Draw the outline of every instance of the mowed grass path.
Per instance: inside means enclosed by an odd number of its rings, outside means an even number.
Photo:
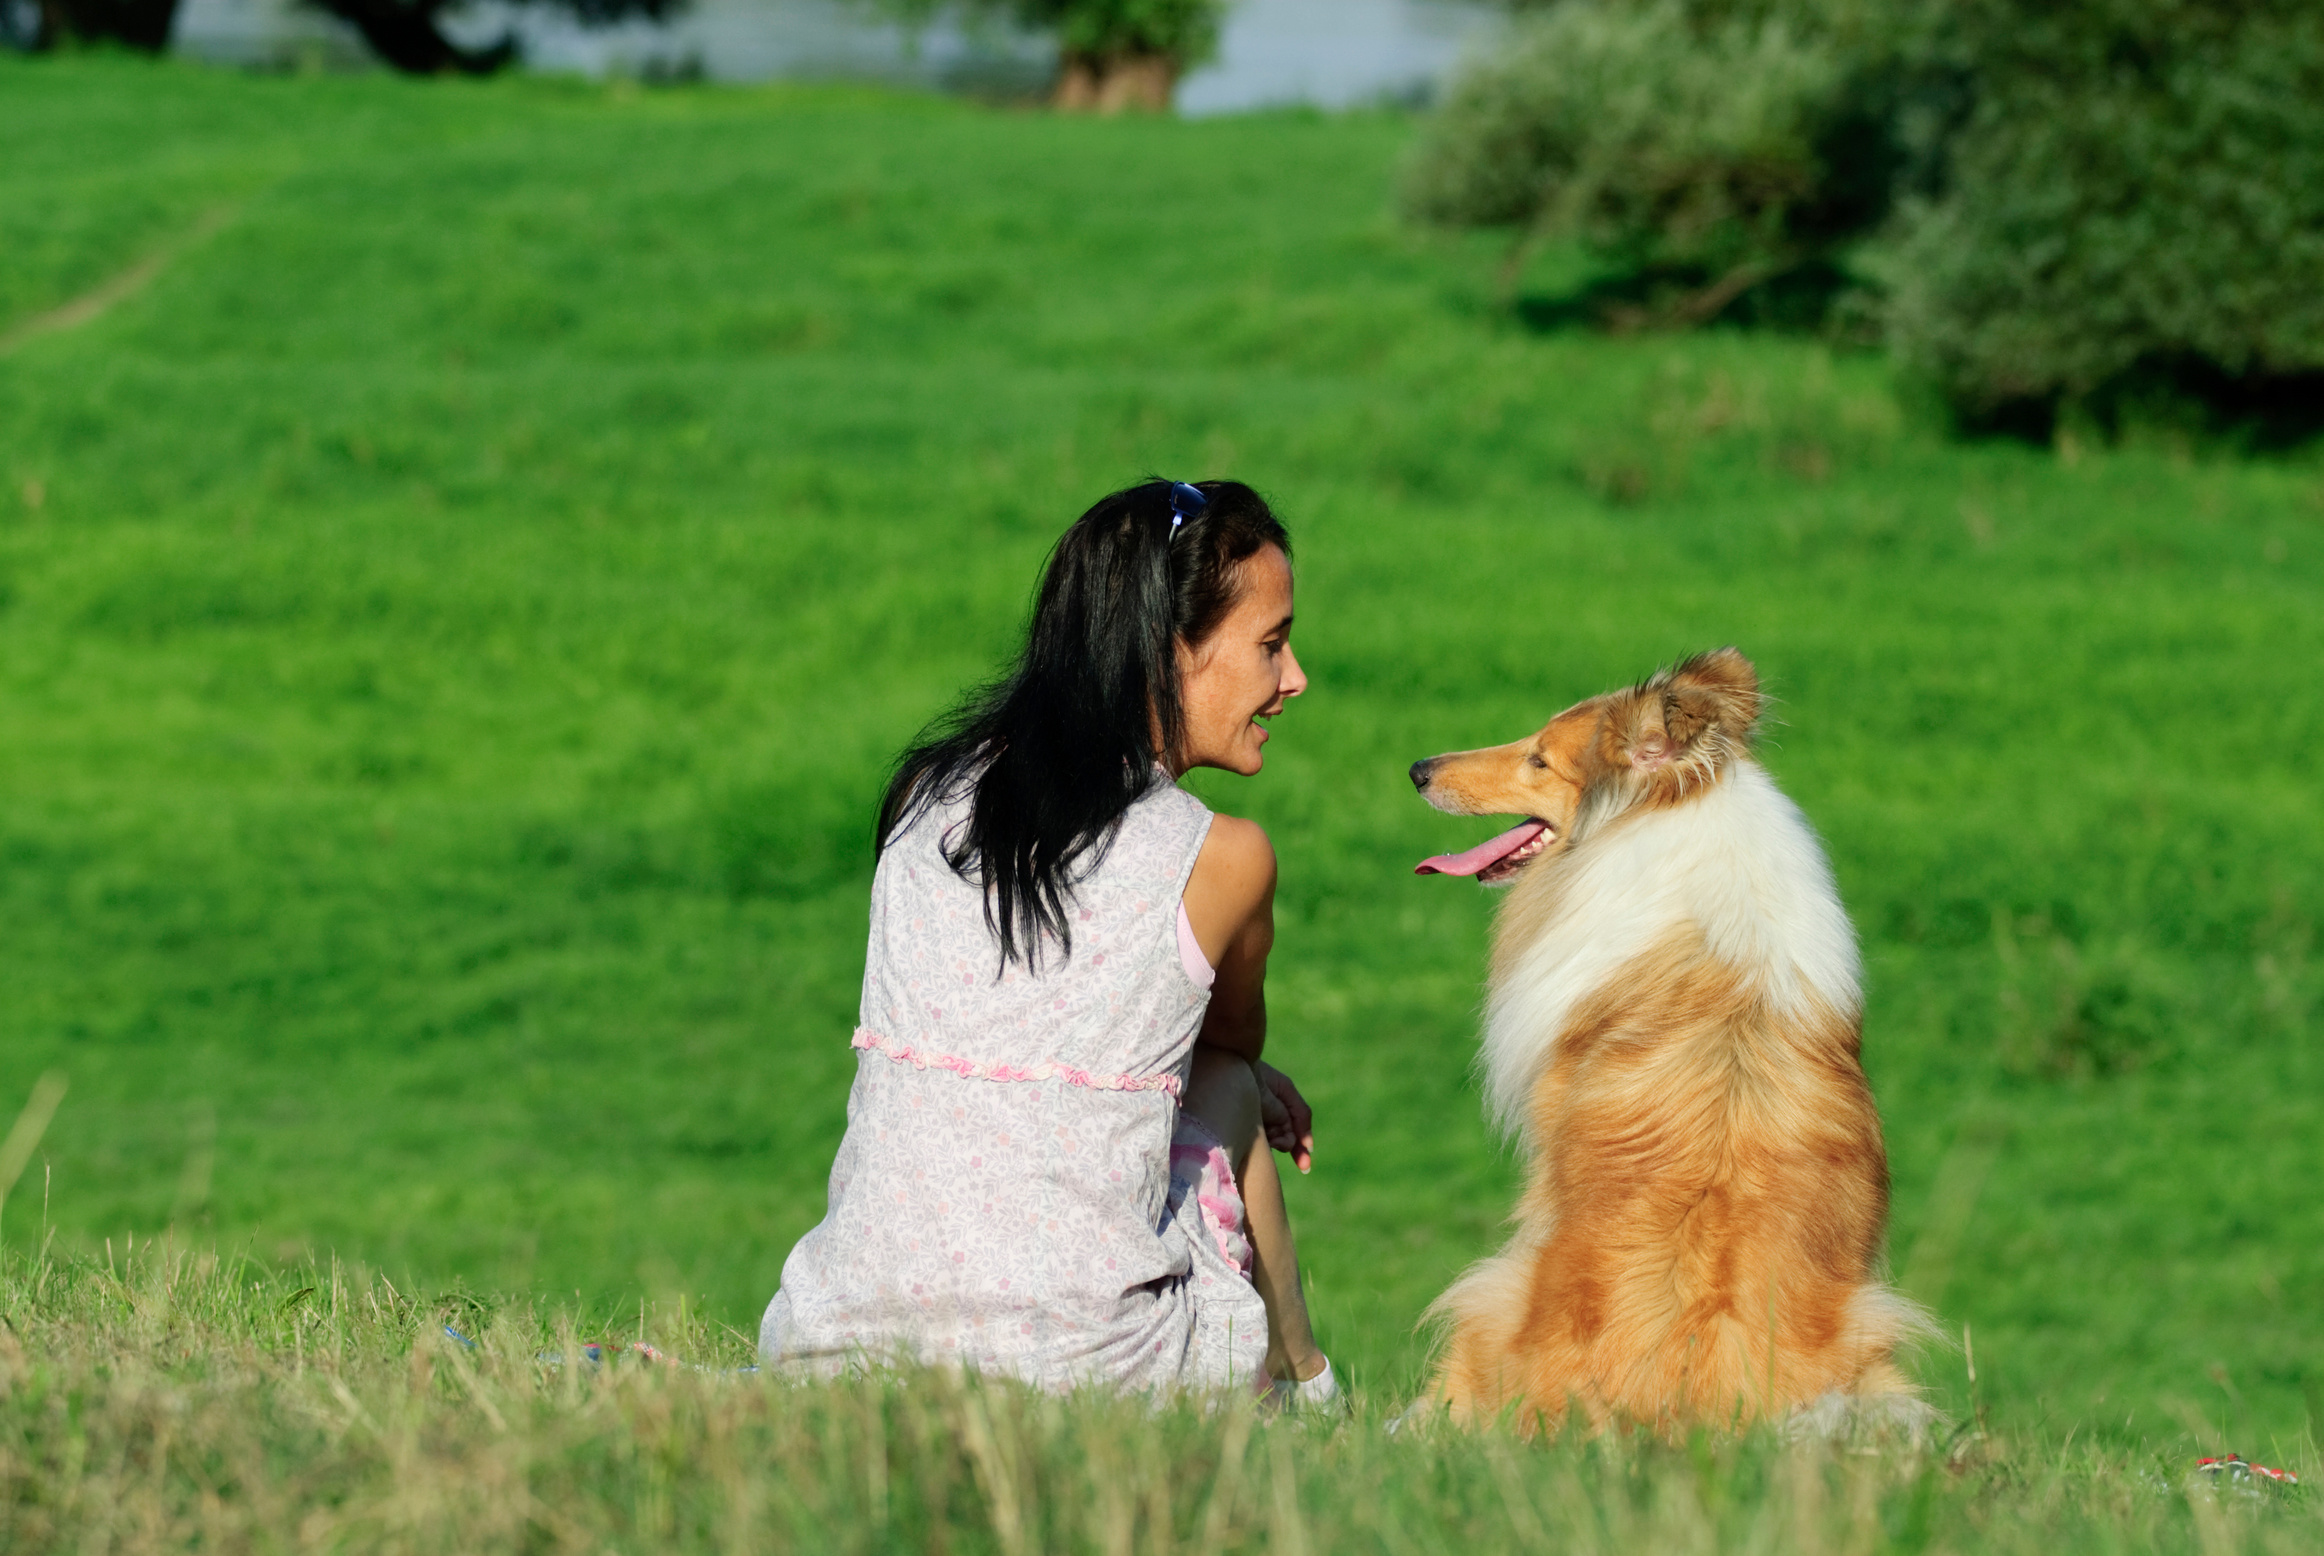
[[[2324,470],[2143,447],[2081,454],[1948,441],[1874,358],[1740,334],[1625,340],[1523,331],[1490,298],[1491,252],[1400,228],[1386,193],[1410,124],[1394,117],[1087,122],[855,91],[684,91],[248,78],[118,62],[0,62],[0,335],[166,253],[168,266],[90,323],[22,341],[0,369],[0,1112],[53,1066],[73,1087],[0,1232],[12,1249],[178,1236],[275,1260],[334,1253],[406,1279],[633,1311],[642,1296],[748,1329],[820,1200],[845,1101],[874,795],[896,747],[1007,648],[1048,543],[1096,494],[1148,472],[1240,475],[1278,498],[1299,544],[1300,645],[1315,691],[1281,721],[1263,778],[1197,787],[1271,828],[1284,864],[1272,1051],[1319,1105],[1318,1167],[1292,1190],[1327,1346],[1383,1398],[1416,1386],[1419,1311],[1461,1265],[1493,1245],[1516,1178],[1467,1077],[1489,898],[1408,866],[1487,830],[1427,812],[1401,776],[1415,756],[1512,737],[1563,705],[1700,646],[1740,643],[1780,697],[1767,760],[1828,838],[1872,971],[1866,1057],[1890,1128],[1901,1283],[1975,1341],[1977,1400],[1957,1354],[1920,1361],[1939,1402],[2029,1432],[2171,1435],[2205,1417],[2215,1446],[2281,1450],[2324,1408],[2324,1056],[2317,1041]]]

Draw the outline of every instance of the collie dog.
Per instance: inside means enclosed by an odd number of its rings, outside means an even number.
[[[1618,1420],[1670,1431],[1695,1423],[1874,1421],[1918,1432],[1929,1414],[1890,1359],[1928,1320],[1877,1278],[1888,1198],[1881,1124],[1859,1060],[1861,998],[1856,940],[1817,837],[1749,752],[1762,701],[1754,667],[1731,647],[1698,656],[1635,686],[1583,701],[1512,744],[1425,759],[1410,770],[1421,796],[1449,814],[1517,814],[1529,819],[1487,843],[1418,867],[1510,887],[1495,924],[1481,1066],[1492,1116],[1520,1136],[1530,1171],[1508,1246],[1463,1274],[1430,1311],[1451,1329],[1431,1392],[1460,1421],[1488,1420],[1513,1409],[1522,1430],[1557,1429],[1576,1407],[1594,1428]]]

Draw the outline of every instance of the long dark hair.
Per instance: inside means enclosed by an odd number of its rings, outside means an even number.
[[[1055,546],[1040,582],[1024,648],[1008,674],[968,695],[902,755],[882,800],[877,837],[881,851],[927,806],[969,794],[969,817],[941,845],[954,871],[984,888],[984,913],[1002,957],[1037,971],[1045,937],[1070,955],[1069,904],[1077,879],[1101,860],[1126,810],[1155,783],[1154,766],[1179,748],[1185,733],[1176,644],[1200,645],[1235,603],[1240,565],[1266,545],[1290,551],[1289,535],[1257,492],[1237,481],[1194,482],[1206,502],[1174,527],[1173,484],[1153,479],[1102,498],[1078,519]]]

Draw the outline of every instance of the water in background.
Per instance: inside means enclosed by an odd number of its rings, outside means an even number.
[[[1041,40],[998,29],[933,28],[916,36],[874,22],[845,0],[696,0],[684,16],[665,26],[632,23],[609,29],[583,29],[557,13],[483,5],[446,30],[465,41],[486,43],[512,27],[524,40],[527,63],[546,70],[743,81],[775,79],[854,78],[1010,95],[1044,91],[1054,68],[1054,49]],[[1188,114],[1220,113],[1281,104],[1341,107],[1377,101],[1424,99],[1463,50],[1490,25],[1491,10],[1475,0],[1236,0],[1228,14],[1219,58],[1183,81],[1178,104]],[[359,65],[369,58],[350,28],[293,0],[182,0],[173,40],[179,52],[224,63],[255,65]]]
[[[1230,11],[1218,60],[1188,76],[1178,92],[1181,111],[1192,114],[1225,112],[1290,103],[1342,108],[1387,99],[1424,100],[1495,14],[1483,5],[1449,0],[1243,0]]]

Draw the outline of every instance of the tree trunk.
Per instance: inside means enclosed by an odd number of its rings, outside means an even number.
[[[1169,112],[1181,65],[1176,57],[1165,54],[1141,53],[1098,54],[1069,50],[1063,57],[1052,103],[1060,111],[1117,114],[1126,111]]]
[[[1089,112],[1096,106],[1100,76],[1100,65],[1097,57],[1076,51],[1068,51],[1061,58],[1059,74],[1053,94],[1053,106],[1061,112]]]

